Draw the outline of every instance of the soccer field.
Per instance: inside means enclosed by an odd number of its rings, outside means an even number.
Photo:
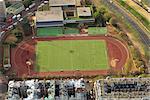
[[[38,41],[38,42],[36,46],[36,66],[35,71],[40,72],[57,71],[84,70],[105,70],[109,69],[106,45],[106,43],[105,41],[95,40],[58,40],[56,41]]]

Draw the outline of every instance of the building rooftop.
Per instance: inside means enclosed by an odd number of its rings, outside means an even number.
[[[8,100],[19,100],[21,97],[24,100],[41,100],[44,96],[44,100],[78,100],[87,100],[87,95],[90,96],[93,94],[89,94],[90,90],[87,90],[87,87],[91,87],[90,86],[88,82],[82,79],[76,80],[78,79],[64,80],[44,80],[32,79],[30,80],[17,81],[13,80],[9,81],[8,86],[8,94],[7,96]],[[80,84],[79,85],[79,86],[76,85]],[[43,91],[44,90],[46,91]],[[79,90],[81,91],[78,91]]]
[[[138,98],[136,99],[140,98],[140,100],[141,100],[141,98],[150,97],[149,95],[150,93],[150,86],[149,81],[150,83],[150,78],[106,78],[108,79],[98,80],[96,81],[95,86],[97,90],[96,93],[96,98],[98,99],[103,98],[118,98],[116,99],[121,98]],[[113,100],[115,99],[111,99]]]
[[[91,16],[91,11],[90,7],[78,7],[77,9],[77,13],[79,17],[82,16],[80,17],[84,16],[82,17],[87,16]]]
[[[21,12],[21,11],[25,9],[23,4],[18,2],[16,3],[15,3],[10,6],[6,9],[7,13],[17,14]]]
[[[37,11],[36,14],[36,18],[37,22],[41,22],[52,21],[63,21],[64,17],[63,19],[63,12],[61,7],[54,7],[53,9],[53,7],[49,10],[51,11]]]
[[[9,8],[8,6],[8,9],[13,9],[11,8],[16,9],[17,9],[23,6],[25,6],[21,3],[16,3],[12,4]]]
[[[52,6],[59,6],[72,5],[76,5],[76,0],[49,0],[49,5]]]

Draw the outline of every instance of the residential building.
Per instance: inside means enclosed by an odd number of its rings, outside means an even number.
[[[13,80],[9,81],[8,86],[7,100],[18,100],[22,98],[24,100],[95,100],[90,98],[91,97],[94,95],[89,93],[91,92],[93,87],[85,80],[81,79],[74,79],[66,80],[68,79],[60,80],[42,80],[34,79],[21,81],[17,81]]]
[[[95,83],[96,99],[97,100],[125,100],[125,99],[132,100],[148,100],[150,97],[150,78],[109,78],[105,79],[101,79],[96,81]]]
[[[11,14],[15,14],[14,15],[19,13],[25,9],[24,5],[21,3],[18,2],[11,5],[11,6],[6,9],[7,13]]]
[[[5,1],[4,0],[0,0],[0,18],[2,18],[6,17],[6,10]]]

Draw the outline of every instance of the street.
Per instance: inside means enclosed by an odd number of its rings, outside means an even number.
[[[150,44],[150,40],[148,36],[146,34],[148,33],[144,33],[146,32],[133,20],[135,19],[133,19],[128,15],[126,11],[125,11],[115,3],[110,3],[110,0],[102,0],[102,1],[116,11],[119,12],[124,16],[125,20],[127,20],[138,33],[142,42],[144,43],[142,44],[145,44],[147,48],[147,50],[149,50]]]

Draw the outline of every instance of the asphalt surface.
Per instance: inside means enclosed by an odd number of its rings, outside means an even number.
[[[34,13],[37,9],[40,4],[43,3],[44,0],[40,0],[39,2],[39,0],[35,0],[36,2],[35,3],[36,5],[32,8],[27,11],[23,11],[20,13],[22,18],[26,17],[29,13]],[[2,59],[3,52],[2,47],[2,42],[4,39],[9,33],[8,31],[12,30],[10,28],[9,30],[5,32],[1,37],[0,35],[0,65],[2,62],[3,57]],[[18,20],[14,20],[10,23],[5,23],[5,27],[6,28],[7,28],[12,25],[16,22],[19,23],[19,21]],[[4,23],[0,23],[1,25],[4,24]],[[1,29],[0,31],[1,33]]]
[[[124,16],[125,20],[127,20],[138,33],[139,35],[140,39],[145,46],[147,47],[147,50],[149,50],[150,44],[150,40],[148,36],[146,35],[149,34],[145,32],[132,18],[128,15],[126,11],[124,11],[121,7],[117,6],[118,5],[114,3],[110,3],[110,0],[103,0],[103,2],[109,6],[109,7],[118,12],[119,12]]]
[[[44,2],[44,0],[40,0],[40,3],[39,0],[35,0],[36,2],[35,1],[35,6],[31,8],[27,11],[23,10],[20,14],[22,19],[23,18],[25,17],[30,13],[35,13],[33,12],[37,11],[38,6],[42,3]],[[5,28],[7,28],[17,22],[18,24],[19,20],[14,20],[10,23],[6,23]],[[0,41],[2,41],[3,37],[7,35],[9,33],[7,32],[0,37]],[[8,31],[11,30],[10,28]]]

